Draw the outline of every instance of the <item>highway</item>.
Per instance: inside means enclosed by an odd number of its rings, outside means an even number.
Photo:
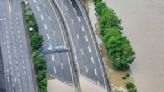
[[[69,48],[67,41],[67,40],[65,37],[65,33],[61,24],[60,25],[60,20],[58,19],[57,14],[54,8],[53,9],[52,1],[50,0],[28,0],[33,12],[34,12],[40,33],[42,34],[44,39],[43,48],[44,51],[49,50],[53,50],[58,46],[66,46]],[[64,82],[70,85],[74,85],[74,81],[71,64],[70,65],[71,60],[68,52],[63,52],[65,53],[56,53],[52,54],[44,55],[46,59],[48,66],[48,74],[58,79],[59,80]]]
[[[76,0],[54,0],[54,1],[58,7],[63,17],[68,30],[68,31],[71,41],[74,53],[75,59],[76,64],[77,62],[78,70],[80,75],[84,76],[90,80],[94,81],[96,84],[105,88],[106,88],[106,84],[104,74],[104,72],[102,68],[102,62],[103,62],[100,56],[99,57],[99,52],[95,41],[93,37],[92,31],[90,28],[82,9],[78,5],[75,1]]]
[[[30,58],[31,52],[30,54],[29,50],[25,33],[24,25],[23,20],[21,4],[21,0],[10,0],[12,2],[9,2],[9,0],[1,0],[0,1],[0,33],[1,31],[0,38],[0,42],[2,51],[4,66],[5,79],[6,83],[5,88],[6,86],[6,92],[36,92],[36,90],[35,79],[34,81],[32,70],[33,68],[31,64],[32,62]]]

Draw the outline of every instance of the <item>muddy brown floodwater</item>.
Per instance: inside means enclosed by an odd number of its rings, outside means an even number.
[[[164,92],[164,0],[108,0],[107,2],[110,7],[114,8],[117,13],[121,18],[124,29],[124,34],[131,40],[132,44],[133,47],[136,53],[136,57],[135,62],[132,66],[132,74],[133,76],[138,89],[138,92]]]

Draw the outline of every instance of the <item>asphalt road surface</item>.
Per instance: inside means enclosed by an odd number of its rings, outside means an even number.
[[[66,25],[68,29],[69,35],[71,39],[71,42],[72,44],[75,57],[75,60],[78,66],[78,68],[80,75],[82,75],[92,80],[98,85],[105,87],[106,87],[105,79],[103,74],[104,72],[101,65],[102,61],[99,56],[99,54],[95,41],[91,32],[92,31],[89,27],[88,21],[84,15],[82,10],[75,1],[76,0],[54,0],[59,8],[59,9],[62,14],[65,21]]]
[[[37,21],[40,33],[43,35],[44,40],[43,49],[44,51],[49,50],[56,50],[54,49],[58,46],[67,46],[67,42],[64,37],[64,32],[62,27],[59,22],[59,20],[57,17],[57,15],[55,9],[53,8],[51,0],[28,0],[33,12],[36,18],[36,22]],[[71,61],[69,56],[67,52],[63,52],[65,53],[57,53],[46,55],[45,56],[48,66],[48,74],[52,76],[53,76],[61,81],[68,83],[71,85],[73,85],[74,84],[72,70],[70,63]]]
[[[28,55],[30,55],[27,43],[23,21],[21,5],[21,0],[10,0],[12,2],[9,2],[9,0],[1,0],[0,1],[0,43],[2,48],[2,52],[4,64],[4,69],[6,85],[5,84],[6,90],[6,92],[36,92],[34,83],[31,63],[30,56]]]

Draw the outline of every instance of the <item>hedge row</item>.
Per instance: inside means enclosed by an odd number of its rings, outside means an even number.
[[[47,67],[46,62],[43,56],[39,55],[39,50],[41,50],[43,42],[43,39],[42,35],[39,34],[37,24],[35,20],[34,16],[29,6],[30,5],[25,5],[24,8],[24,15],[27,28],[28,31],[31,44],[32,52],[33,61],[35,69],[35,71],[38,83],[39,88],[39,92],[47,92]]]
[[[129,65],[133,62],[134,62],[135,56],[135,52],[133,50],[131,44],[130,46],[130,42],[125,35],[124,37],[121,31],[124,28],[121,25],[121,21],[116,14],[113,9],[109,8],[106,4],[101,1],[103,0],[95,0],[95,4],[96,8],[95,7],[96,13],[97,17],[98,15],[99,21],[100,35],[101,35],[103,42],[108,50],[109,56],[112,60],[112,64],[115,69],[122,70],[127,70],[129,69]]]

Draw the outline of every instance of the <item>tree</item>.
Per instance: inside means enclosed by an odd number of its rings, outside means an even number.
[[[37,32],[32,32],[31,37],[31,45],[33,50],[38,50],[42,47],[43,39],[42,35],[41,35]]]

